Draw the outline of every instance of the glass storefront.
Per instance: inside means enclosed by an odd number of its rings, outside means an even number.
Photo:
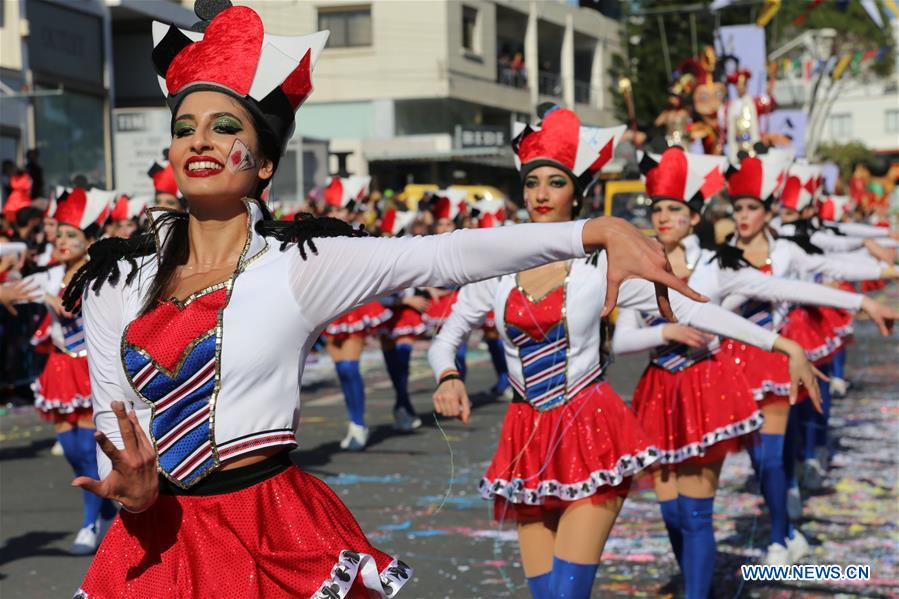
[[[106,188],[106,167],[104,145],[104,103],[103,98],[66,90],[62,95],[34,97],[35,132],[46,185],[69,185],[74,176],[83,174],[92,185]],[[41,86],[40,89],[55,89],[50,86]]]

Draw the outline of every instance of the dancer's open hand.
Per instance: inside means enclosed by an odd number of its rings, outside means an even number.
[[[101,432],[94,433],[101,450],[110,458],[112,465],[112,471],[107,477],[100,481],[84,476],[80,476],[73,480],[72,485],[85,489],[99,496],[119,501],[130,512],[141,512],[148,508],[155,502],[158,495],[158,482],[156,466],[156,454],[141,426],[134,411],[126,412],[123,402],[113,401],[112,409],[117,418],[124,449],[119,449]]]
[[[891,331],[894,323],[899,317],[899,312],[866,296],[862,301],[861,310],[865,312],[878,327],[882,335],[887,336]]]
[[[443,416],[458,418],[465,424],[468,424],[470,415],[470,402],[465,385],[462,381],[454,379],[445,381],[437,387],[433,395],[434,408],[437,413]]]
[[[789,357],[790,391],[789,400],[791,405],[796,404],[801,386],[805,388],[816,411],[823,414],[823,405],[818,380],[829,381],[828,377],[815,367],[808,359],[803,348],[796,342],[781,336],[777,340],[773,348]]]
[[[693,348],[702,348],[709,344],[715,336],[705,333],[687,325],[670,323],[663,325],[662,335],[664,340],[668,342],[681,343]]]
[[[633,278],[642,278],[655,283],[657,301],[661,316],[673,323],[677,320],[672,312],[668,295],[668,289],[674,289],[692,300],[704,302],[708,299],[691,289],[685,282],[673,274],[662,245],[656,240],[645,235],[624,219],[613,217],[600,217],[589,220],[584,227],[583,238],[585,250],[592,251],[599,248],[605,248],[608,256],[607,291],[602,316],[607,316],[614,308],[617,302],[619,287],[623,281]]]

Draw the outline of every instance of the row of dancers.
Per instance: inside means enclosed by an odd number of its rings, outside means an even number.
[[[715,551],[712,515],[718,475],[726,454],[748,445],[773,526],[767,562],[791,563],[802,558],[804,538],[786,519],[794,442],[826,423],[826,399],[817,368],[847,341],[848,316],[805,306],[864,312],[884,331],[898,313],[863,295],[811,281],[817,276],[846,280],[896,278],[896,270],[875,257],[889,240],[825,253],[809,236],[837,234],[807,220],[777,234],[768,224],[791,176],[788,156],[776,152],[712,165],[675,147],[642,160],[658,243],[617,218],[577,219],[585,197],[623,129],[583,129],[574,111],[544,106],[540,123],[520,128],[513,142],[530,224],[420,236],[372,238],[339,218],[301,214],[277,221],[261,199],[293,130],[294,113],[311,91],[311,72],[328,32],[295,38],[267,34],[255,10],[226,3],[197,3],[202,26],[191,32],[158,24],[153,59],[172,114],[171,172],[187,210],[149,209],[150,233],[98,240],[101,214],[87,193],[57,203],[61,265],[36,274],[22,291],[56,306],[50,332],[69,385],[88,385],[93,421],[75,420],[99,445],[94,463],[75,468],[75,485],[123,508],[112,521],[76,596],[232,596],[393,597],[410,582],[413,566],[372,546],[346,506],[323,482],[292,465],[287,453],[296,446],[302,373],[306,358],[321,332],[351,330],[350,312],[389,296],[365,313],[381,321],[386,303],[398,329],[417,289],[460,290],[428,354],[438,385],[433,398],[436,412],[468,422],[471,413],[458,351],[491,312],[502,345],[512,396],[492,462],[480,484],[480,495],[493,501],[496,520],[517,526],[524,571],[533,597],[589,598],[605,544],[635,476],[651,474],[688,597],[708,597]],[[620,353],[652,348],[652,358],[628,408],[606,381],[603,318],[619,307],[612,347]],[[699,240],[704,183],[712,170],[725,174],[737,229],[723,246]],[[397,402],[397,426],[415,427],[409,398]],[[84,521],[97,537],[105,526],[102,505]],[[351,421],[359,411],[357,390],[346,392]],[[845,235],[896,235],[835,225]],[[47,372],[39,381],[42,392],[58,382]],[[398,233],[385,211],[380,228]],[[816,182],[801,185],[813,196]],[[392,367],[402,380],[402,361]]]

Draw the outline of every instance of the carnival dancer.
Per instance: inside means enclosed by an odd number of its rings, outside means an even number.
[[[411,358],[415,340],[421,337],[428,331],[423,316],[428,306],[430,294],[424,289],[409,288],[383,298],[379,301],[393,313],[380,328],[380,341],[385,365],[395,392],[395,402],[393,410],[394,422],[394,429],[403,432],[410,432],[421,427],[422,423],[411,402],[408,387],[410,372]],[[392,207],[385,210],[380,221],[381,236],[390,237],[398,237],[408,235],[418,216],[415,211],[400,211]]]
[[[125,195],[120,195],[113,206],[110,216],[110,221],[114,224],[113,235],[125,239],[129,238],[133,235],[139,233],[140,225],[140,220],[146,210],[147,204],[146,198],[138,196],[132,197]]]
[[[710,591],[714,574],[715,546],[712,517],[719,472],[727,453],[740,450],[752,433],[762,425],[762,417],[752,391],[742,372],[719,352],[719,340],[692,328],[631,309],[619,310],[612,351],[622,353],[653,349],[652,357],[635,390],[632,403],[642,427],[662,453],[653,473],[656,493],[674,553],[684,575],[686,597],[706,598]],[[700,223],[704,198],[716,194],[724,184],[724,158],[687,153],[674,147],[659,155],[646,155],[641,162],[646,178],[646,189],[652,201],[652,224],[665,248],[675,274],[698,286],[716,303],[737,292],[759,300],[804,300],[808,297],[825,298],[819,301],[844,302],[850,298],[820,286],[765,276],[751,268],[721,270],[716,252],[702,249],[692,229]],[[772,348],[790,359],[790,369],[807,367],[807,358],[800,344],[739,318],[730,327],[747,329],[743,336],[764,339],[766,344],[748,343],[765,351]]]
[[[639,275],[702,299],[665,270],[665,259],[658,247],[620,220],[604,219],[405,239],[373,239],[335,219],[300,216],[292,222],[274,221],[258,198],[271,177],[293,129],[294,112],[311,91],[311,70],[325,43],[327,31],[297,38],[265,34],[260,16],[248,6],[224,7],[217,2],[197,5],[198,16],[209,20],[202,33],[156,24],[154,60],[173,115],[170,162],[189,209],[187,213],[150,209],[152,233],[129,239],[106,239],[91,246],[90,260],[65,291],[67,310],[83,302],[102,481],[80,476],[73,483],[120,502],[126,508],[112,526],[81,586],[80,597],[154,596],[174,587],[181,596],[323,597],[394,596],[413,574],[407,565],[372,547],[345,505],[320,480],[292,466],[286,451],[296,446],[302,364],[321,330],[339,315],[374,298],[412,287],[461,285],[548,262],[578,258],[603,246],[618,265],[609,270],[611,304],[621,279]]]
[[[154,188],[154,205],[158,207],[174,210],[184,210],[185,207],[171,163],[167,160],[167,149],[164,154],[166,158],[162,163],[155,162],[148,171],[148,176],[152,179]]]
[[[770,543],[765,560],[772,565],[794,563],[807,552],[808,546],[804,537],[789,524],[787,506],[787,490],[794,475],[794,458],[798,451],[798,430],[786,435],[790,416],[790,387],[786,363],[780,358],[733,340],[727,340],[722,346],[723,350],[741,369],[758,397],[762,397],[761,407],[765,420],[759,435],[759,441],[750,451],[772,522]],[[873,279],[896,275],[891,268],[883,268],[875,263],[844,261],[806,253],[799,245],[785,238],[775,238],[767,227],[773,200],[788,165],[775,157],[764,155],[744,159],[738,168],[728,173],[728,192],[734,207],[734,219],[738,229],[729,244],[740,250],[747,263],[765,273],[780,277],[806,281],[815,273],[848,280]],[[759,302],[734,295],[727,299],[747,318],[780,330],[790,309],[786,302]],[[896,318],[896,313],[866,297],[856,295],[844,305],[829,304],[849,310],[862,309],[877,321],[884,335],[888,333],[885,321]],[[794,322],[790,334],[808,352],[814,333],[804,324]],[[809,304],[820,303],[817,291],[803,301]]]
[[[97,446],[94,436],[96,429],[92,420],[91,393],[82,317],[71,313],[63,307],[61,295],[79,268],[86,263],[88,249],[98,234],[109,213],[108,197],[97,190],[87,192],[81,188],[75,188],[58,199],[54,217],[58,225],[54,251],[60,263],[29,276],[23,281],[34,291],[31,300],[46,303],[50,318],[47,333],[53,347],[42,373],[32,385],[37,410],[41,418],[53,424],[64,455],[77,476],[98,477]],[[104,499],[86,489],[82,489],[83,521],[69,552],[78,555],[92,554],[116,515],[116,510],[110,499]]]
[[[631,478],[658,460],[659,451],[638,425],[635,417],[602,376],[600,316],[607,268],[613,268],[615,257],[601,252],[584,259],[569,260],[487,280],[463,288],[449,320],[433,343],[428,357],[439,383],[433,399],[438,413],[468,420],[470,407],[466,390],[452,364],[456,348],[492,308],[505,344],[511,384],[517,393],[505,416],[497,451],[479,487],[483,498],[494,500],[494,517],[516,522],[523,565],[533,597],[589,598],[604,545],[630,487]],[[554,107],[546,112],[539,127],[528,126],[513,140],[528,214],[535,223],[566,222],[577,214],[590,183],[612,154],[614,142],[624,128],[601,129],[581,128],[578,118],[571,110]],[[698,304],[675,294],[671,304],[681,322],[701,323],[718,332],[739,330],[755,342],[769,347],[774,338],[766,331],[740,325],[742,319],[718,306]],[[618,305],[657,313],[649,283],[637,280],[623,283]],[[809,384],[814,378],[808,363],[795,371]]]
[[[360,360],[367,337],[377,334],[379,328],[391,317],[392,312],[379,301],[373,301],[349,311],[328,324],[325,330],[326,349],[334,364],[345,400],[349,419],[346,436],[340,442],[341,449],[352,451],[362,451],[368,442],[369,430],[365,423],[365,387],[360,368]],[[352,223],[364,197],[369,194],[370,176],[353,176],[346,178],[335,176],[330,181],[324,192],[323,214],[348,223]]]

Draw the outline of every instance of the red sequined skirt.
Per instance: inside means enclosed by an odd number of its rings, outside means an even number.
[[[160,495],[153,507],[137,515],[123,510],[111,526],[94,559],[80,589],[79,599],[151,597],[241,597],[342,599],[370,597],[369,589],[377,596],[393,596],[411,578],[412,570],[407,565],[372,547],[347,507],[323,482],[293,466],[278,474],[244,489],[219,495],[197,496]]]
[[[721,359],[731,360],[747,381],[754,397],[760,406],[774,402],[789,401],[790,388],[791,384],[789,373],[789,361],[787,357],[779,353],[766,351],[759,348],[730,339],[723,339],[719,355]],[[804,389],[800,389],[797,399],[797,403],[803,401],[809,397]]]
[[[690,461],[705,463],[719,461],[728,453],[742,450],[742,437],[759,428],[763,419],[750,387],[742,372],[733,365],[733,361],[717,353],[674,374],[652,363],[646,368],[634,392],[632,406],[643,429],[660,452],[659,465],[672,465]]]
[[[819,308],[812,306],[799,306],[793,308],[789,313],[786,321],[780,332],[784,336],[798,343],[804,350],[809,360],[816,364],[829,362],[833,355],[842,345],[840,337],[833,329],[830,322]]]
[[[381,325],[390,319],[393,312],[379,302],[374,301],[355,308],[339,317],[329,324],[324,331],[327,336],[337,340],[344,339],[351,336],[375,334]]]
[[[642,431],[634,415],[608,383],[601,381],[589,386],[567,402],[555,408],[541,412],[525,402],[511,402],[505,416],[496,453],[478,488],[483,498],[495,500],[494,515],[498,521],[539,519],[546,511],[558,509],[586,499],[598,504],[628,494],[632,477],[658,460],[658,452]]]
[[[48,357],[44,370],[31,385],[35,398],[35,406],[40,416],[45,420],[53,422],[75,422],[91,415],[91,391],[87,357],[73,357],[59,351],[53,351]]]
[[[384,324],[381,328],[381,334],[394,339],[408,336],[417,337],[422,335],[427,331],[427,327],[424,322],[421,313],[410,307],[402,306],[394,309],[392,315]]]
[[[458,295],[458,291],[453,291],[448,293],[430,301],[427,310],[421,315],[425,323],[432,331],[438,330],[445,322],[449,317],[452,311],[452,307],[456,302]]]

